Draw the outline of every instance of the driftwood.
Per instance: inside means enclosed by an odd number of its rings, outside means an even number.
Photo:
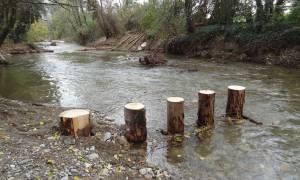
[[[247,116],[243,115],[242,117],[250,122],[255,124],[258,125],[263,125],[263,123],[261,122],[259,122]]]
[[[139,62],[143,65],[150,65],[154,66],[166,64],[167,60],[166,62],[164,55],[161,53],[157,51],[155,51],[151,53],[150,54],[143,57],[141,57],[139,58]]]

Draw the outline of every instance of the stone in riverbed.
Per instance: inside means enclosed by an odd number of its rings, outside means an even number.
[[[116,139],[119,144],[123,146],[129,146],[129,143],[125,137],[126,136],[118,136],[117,139]]]
[[[99,159],[99,155],[97,153],[93,153],[89,155],[88,154],[87,158],[92,161],[93,160],[97,159],[98,157]]]

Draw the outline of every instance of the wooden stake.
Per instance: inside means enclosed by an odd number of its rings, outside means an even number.
[[[213,126],[214,124],[214,110],[215,96],[215,92],[211,90],[202,90],[198,92],[198,116],[197,125],[200,126]]]
[[[183,134],[184,132],[184,99],[180,97],[170,97],[168,98],[167,99],[167,118],[168,128],[168,132],[172,134],[180,133]]]
[[[88,110],[78,109],[74,109],[66,111],[63,112],[59,115],[60,119],[60,124],[61,130],[63,135],[72,135],[76,137],[76,138],[80,136],[90,136],[91,134],[91,130],[90,113]]]
[[[246,88],[242,86],[232,85],[230,86],[228,86],[228,96],[226,110],[226,116],[231,118],[235,120],[239,120],[243,119],[243,108],[245,101],[245,90]]]
[[[145,141],[147,137],[146,121],[145,112],[145,108],[143,104],[139,103],[128,103],[130,104],[126,104],[124,108],[125,122],[126,131],[125,132],[125,136],[129,142],[139,143]]]

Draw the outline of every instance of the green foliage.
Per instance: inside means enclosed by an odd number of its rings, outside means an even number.
[[[50,29],[50,35],[52,39],[58,39],[73,40],[81,44],[85,44],[89,42],[95,41],[99,35],[99,31],[96,31],[97,27],[97,23],[93,18],[91,13],[84,13],[86,14],[79,13],[79,17],[77,16],[73,16],[68,10],[66,13],[66,10],[61,8],[56,8],[52,11],[56,12],[52,14],[52,18],[49,29]],[[78,19],[76,18],[80,18],[80,23],[78,23]]]
[[[295,3],[293,9],[292,7],[292,12],[289,14],[288,19],[290,22],[297,26],[300,26],[300,1],[298,0]]]
[[[41,21],[34,22],[36,23],[31,24],[29,31],[27,33],[27,41],[30,42],[36,42],[48,39],[49,33],[48,29],[47,24]]]
[[[164,2],[156,1],[151,1],[142,5],[138,4],[132,5],[131,8],[123,9],[122,14],[121,21],[124,21],[126,25],[125,26],[127,30],[131,30],[134,28],[138,30],[141,30],[147,33],[150,38],[158,38],[167,39],[169,38],[185,32],[185,21],[184,16],[182,11],[176,14],[174,8],[173,1],[169,0],[162,1]],[[183,8],[183,3],[180,1],[178,1],[177,7],[179,10]]]

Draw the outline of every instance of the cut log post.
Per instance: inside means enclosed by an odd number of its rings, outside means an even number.
[[[197,125],[200,126],[213,126],[214,124],[214,110],[215,96],[215,92],[211,90],[202,90],[198,92],[198,116]]]
[[[180,97],[170,97],[168,98],[167,99],[167,123],[168,131],[170,134],[174,134],[178,133],[183,134],[184,132],[184,99]]]
[[[80,136],[84,136],[86,137],[91,135],[91,128],[90,113],[88,110],[78,109],[74,109],[66,111],[63,112],[59,115],[60,119],[60,127],[63,135],[72,135],[76,137],[76,138]]]
[[[143,104],[139,103],[128,103],[130,104],[126,104],[124,108],[125,124],[126,129],[125,132],[125,136],[129,142],[138,143],[144,142],[145,141],[147,137],[146,119],[145,112],[145,108]]]
[[[228,86],[228,96],[226,110],[226,116],[231,118],[234,120],[239,120],[243,119],[243,108],[245,101],[245,90],[246,88],[242,86],[232,85],[230,86]]]

